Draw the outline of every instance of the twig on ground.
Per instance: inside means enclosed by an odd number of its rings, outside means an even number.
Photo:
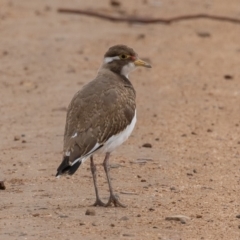
[[[89,16],[98,18],[115,22],[139,23],[146,24],[152,24],[156,23],[165,24],[170,24],[176,22],[187,20],[200,19],[207,19],[219,21],[229,22],[237,24],[240,24],[240,19],[222,16],[211,15],[207,14],[206,14],[184,15],[176,17],[168,18],[157,18],[137,17],[133,16],[123,17],[119,17],[115,16],[107,15],[103,13],[87,10],[79,10],[71,9],[59,8],[57,12],[64,13],[77,14]]]
[[[122,191],[119,193],[129,195],[138,195],[138,193],[134,192],[128,192]]]

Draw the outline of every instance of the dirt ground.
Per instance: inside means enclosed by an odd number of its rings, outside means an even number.
[[[104,13],[118,16],[123,14],[150,17],[171,17],[188,14],[205,13],[240,18],[240,5],[239,0],[228,1],[224,0],[203,1],[191,0],[150,0],[122,1],[119,7],[110,6],[109,1],[51,0],[18,1],[0,0],[0,7],[0,171],[0,180],[4,180],[6,190],[0,190],[0,240],[25,239],[61,239],[65,240],[80,239],[88,240],[95,239],[156,239],[167,240],[224,239],[233,240],[240,239],[240,194],[240,24],[200,19],[178,22],[170,25],[154,24],[147,25],[139,24],[115,23],[85,16],[58,13],[57,8],[64,7],[80,9],[91,8]],[[112,181],[116,192],[127,208],[106,208],[89,206],[96,200],[88,161],[83,165],[74,176],[55,179],[56,170],[61,161],[66,108],[75,92],[96,75],[104,54],[109,47],[120,43],[133,47],[140,57],[151,62],[153,69],[137,69],[130,77],[137,93],[138,121],[135,129],[129,140],[114,152],[110,160]],[[103,200],[107,201],[109,195],[105,175],[101,164],[104,156],[97,156],[100,194]],[[165,219],[175,215],[183,215],[190,218],[183,222]],[[95,211],[95,216],[85,215],[87,209]],[[151,148],[142,147],[146,143],[151,144]]]

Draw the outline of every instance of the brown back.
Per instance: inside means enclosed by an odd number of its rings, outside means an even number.
[[[71,102],[68,108],[64,138],[64,152],[71,150],[70,162],[74,161],[78,157],[84,156],[90,152],[96,144],[96,143],[103,144],[113,135],[115,135],[124,130],[131,122],[134,116],[136,107],[135,100],[135,91],[132,85],[128,79],[113,72],[107,69],[101,69],[95,79],[83,87],[83,89],[76,93]],[[77,133],[77,137],[71,138],[75,133]]]

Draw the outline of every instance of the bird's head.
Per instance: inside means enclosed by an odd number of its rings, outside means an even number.
[[[137,54],[133,49],[128,47],[124,45],[116,45],[114,46],[113,46],[105,53],[103,67],[108,69],[116,73],[124,76],[128,78],[128,74],[132,71],[138,66],[146,67],[151,69],[151,65],[144,61],[140,59],[139,59]]]

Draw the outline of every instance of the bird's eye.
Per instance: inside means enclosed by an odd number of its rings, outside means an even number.
[[[120,57],[122,59],[127,59],[127,55],[123,54],[121,54]]]

